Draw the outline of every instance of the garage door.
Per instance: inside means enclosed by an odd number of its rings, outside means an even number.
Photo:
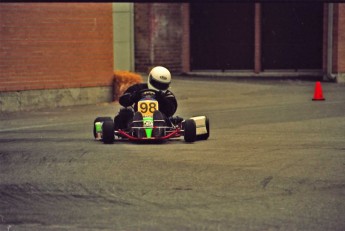
[[[322,65],[322,51],[323,3],[317,2],[312,4],[308,3],[262,3],[262,65],[263,69],[321,69]]]
[[[253,69],[254,61],[254,3],[190,3],[190,38],[191,70],[234,70]]]

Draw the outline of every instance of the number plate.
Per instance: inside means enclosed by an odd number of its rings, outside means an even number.
[[[138,102],[138,110],[142,115],[144,117],[152,117],[154,112],[154,111],[159,110],[158,107],[158,101],[154,100],[143,100]]]

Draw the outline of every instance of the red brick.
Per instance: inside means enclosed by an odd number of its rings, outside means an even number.
[[[0,91],[12,91],[34,89],[44,89],[76,87],[86,87],[112,84],[113,61],[112,20],[112,3],[5,3],[0,5],[1,23],[0,27],[1,41],[0,54]]]
[[[337,31],[337,38],[336,36],[337,42],[337,51],[336,49],[337,57],[337,72],[344,73],[345,71],[345,24],[345,3],[338,3],[338,12],[337,10],[338,17],[338,21],[336,29]]]

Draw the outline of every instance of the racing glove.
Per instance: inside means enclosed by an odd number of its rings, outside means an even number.
[[[127,93],[123,94],[119,99],[119,102],[122,106],[127,107],[131,106],[134,103],[131,100],[131,95],[132,94]]]

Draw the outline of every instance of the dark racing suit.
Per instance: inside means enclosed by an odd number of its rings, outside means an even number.
[[[156,96],[156,100],[158,101],[159,105],[159,111],[163,113],[167,117],[173,116],[177,109],[177,101],[174,95],[171,91],[167,90],[164,92],[160,91]],[[140,98],[136,93],[141,90],[148,89],[147,83],[142,83],[133,85],[126,90],[119,100],[119,104],[127,108],[134,104],[134,110],[137,111],[137,104]],[[133,117],[133,113],[131,113],[127,110],[120,110],[119,114],[115,118],[115,129],[126,128],[128,123]]]

